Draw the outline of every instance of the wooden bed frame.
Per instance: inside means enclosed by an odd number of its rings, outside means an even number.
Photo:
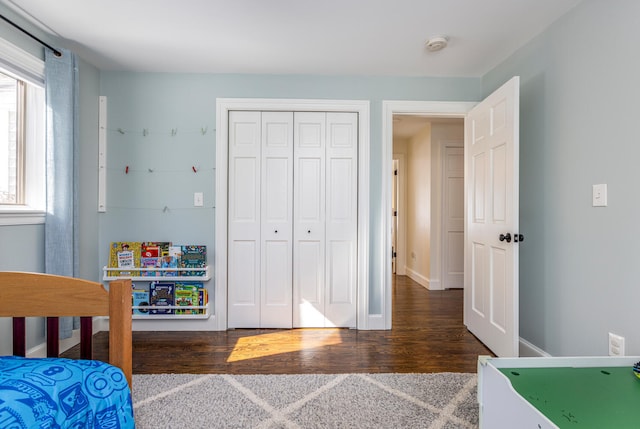
[[[13,354],[17,356],[26,356],[25,317],[47,317],[47,357],[59,357],[58,317],[77,316],[81,317],[81,359],[92,359],[92,316],[109,316],[109,363],[122,369],[131,388],[132,364],[132,323],[131,280],[118,280],[110,282],[108,292],[100,283],[76,278],[37,273],[15,272],[0,272],[0,317],[13,317]]]

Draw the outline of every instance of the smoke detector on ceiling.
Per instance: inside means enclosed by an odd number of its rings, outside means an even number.
[[[443,49],[447,46],[448,42],[448,37],[444,36],[433,36],[425,41],[425,45],[426,49],[432,52],[439,51]]]

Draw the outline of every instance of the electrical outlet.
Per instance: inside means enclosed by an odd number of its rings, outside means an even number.
[[[609,356],[625,356],[625,338],[621,336],[611,333],[609,333]]]

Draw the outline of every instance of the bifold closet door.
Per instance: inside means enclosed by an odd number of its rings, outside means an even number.
[[[357,246],[357,113],[325,113],[317,112],[303,113],[295,112],[294,119],[294,292],[293,321],[294,327],[356,327]]]
[[[289,112],[230,112],[229,123],[228,284],[228,328],[288,328],[292,326],[292,202],[293,180],[292,155],[293,145],[292,132],[293,114]]]

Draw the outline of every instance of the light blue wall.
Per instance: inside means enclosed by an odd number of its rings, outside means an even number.
[[[522,337],[553,355],[607,355],[607,332],[614,332],[627,338],[627,354],[640,355],[640,262],[640,227],[639,159],[640,155],[637,127],[640,110],[640,57],[635,54],[640,36],[640,2],[633,0],[587,0],[482,79],[483,91],[489,93],[513,75],[521,75],[520,226],[526,238],[520,249],[520,323]],[[605,208],[591,207],[592,184],[608,183],[609,205]]]
[[[40,272],[44,270],[44,225],[18,225],[16,226],[0,226],[0,271],[31,271]],[[11,318],[0,318],[0,355],[12,354],[11,331],[12,327]],[[32,347],[44,341],[44,323],[39,322],[35,319],[27,319],[27,348]]]
[[[381,258],[381,158],[381,110],[382,100],[476,101],[480,93],[480,79],[404,78],[255,75],[220,75],[101,72],[101,94],[108,97],[108,212],[100,215],[100,265],[106,265],[109,242],[127,240],[168,240],[182,244],[194,243],[207,245],[209,249],[214,249],[214,188],[216,98],[346,99],[369,100],[371,104],[371,185],[370,254],[372,295],[370,303],[372,313],[380,312],[381,303],[379,269]],[[192,208],[194,191],[204,191],[205,209]],[[197,175],[190,172],[193,165],[201,167]],[[205,127],[209,130],[204,137],[199,130]],[[170,136],[171,129],[178,129],[175,137]],[[149,134],[144,137],[142,129],[147,129]],[[124,173],[128,164],[129,174]]]
[[[640,182],[637,164],[640,154],[634,127],[640,114],[640,58],[634,54],[640,33],[636,20],[640,13],[640,3],[634,0],[587,0],[480,80],[354,77],[207,75],[101,72],[85,63],[81,68],[81,141],[81,240],[83,276],[98,279],[109,241],[150,239],[199,242],[213,247],[213,171],[215,148],[215,98],[222,97],[361,99],[371,100],[371,262],[376,265],[381,253],[380,216],[381,114],[381,100],[478,100],[514,75],[521,75],[521,152],[520,223],[527,240],[521,245],[520,278],[520,325],[522,337],[553,355],[584,355],[607,354],[607,333],[611,331],[627,337],[627,353],[640,354],[637,305],[640,300],[638,250],[640,206],[636,184]],[[42,269],[42,248],[43,226],[0,227],[0,269]],[[126,134],[120,143],[112,130],[109,134],[109,212],[98,215],[95,211],[97,187],[97,98],[98,94],[109,96],[109,129],[139,130],[140,135]],[[609,184],[609,208],[591,208],[591,184]],[[158,130],[179,129],[176,138],[152,134],[144,141],[141,129]],[[194,190],[205,192],[205,209],[190,208]],[[158,165],[158,173],[122,174],[124,164],[142,170]],[[201,168],[199,175],[186,174],[195,161]],[[184,133],[208,126],[207,136]],[[373,277],[372,283],[378,291],[380,279]],[[374,311],[380,297],[374,297]],[[166,214],[158,208],[170,207]]]

